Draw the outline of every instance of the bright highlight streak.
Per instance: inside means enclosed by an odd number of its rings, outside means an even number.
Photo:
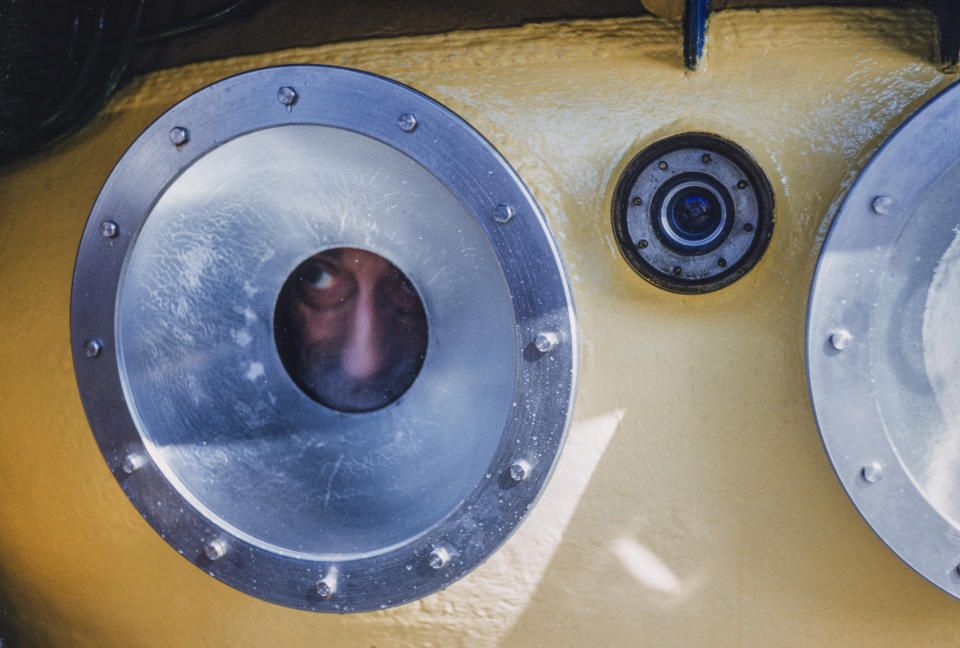
[[[680,580],[674,573],[659,557],[646,547],[631,538],[622,538],[615,541],[612,546],[612,550],[626,570],[640,584],[650,589],[671,594],[678,594],[683,586]]]
[[[488,561],[489,569],[482,569],[470,579],[473,587],[482,588],[483,594],[475,596],[476,613],[506,620],[501,629],[505,637],[519,619],[536,591],[557,549],[600,462],[624,415],[624,409],[618,409],[572,425],[556,469],[543,495],[513,538]],[[440,601],[440,597],[431,597],[420,602],[425,607]],[[503,579],[502,574],[513,572],[517,578],[511,580]],[[516,571],[516,565],[524,565],[522,570]],[[486,578],[480,586],[480,574]]]

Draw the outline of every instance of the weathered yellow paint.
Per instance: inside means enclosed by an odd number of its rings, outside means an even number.
[[[5,403],[0,426],[0,630],[24,646],[859,646],[958,645],[960,604],[915,575],[877,540],[848,502],[825,457],[808,402],[803,354],[804,317],[813,267],[831,210],[869,154],[907,115],[951,81],[933,63],[934,23],[924,11],[795,9],[721,12],[713,16],[703,69],[694,75],[682,69],[677,25],[651,18],[536,25],[515,29],[350,43],[200,64],[141,77],[124,89],[87,127],[52,151],[16,165],[0,179],[0,387]],[[185,561],[148,527],[122,494],[103,462],[85,420],[73,378],[69,346],[69,298],[72,268],[83,225],[99,189],[126,146],[161,112],[193,90],[230,74],[265,65],[297,62],[343,65],[383,74],[422,90],[462,114],[511,161],[539,199],[565,257],[580,315],[582,370],[575,420],[560,466],[532,515],[505,547],[472,574],[439,594],[400,608],[362,615],[328,616],[280,608],[233,591]],[[619,257],[609,227],[609,201],[620,171],[632,155],[662,135],[708,129],[739,143],[754,155],[775,186],[777,223],[767,255],[745,279],[712,295],[684,297],[659,291],[632,273]]]
[[[675,20],[681,20],[683,16],[686,0],[641,0],[644,8],[649,12],[657,16],[664,18],[669,18]]]

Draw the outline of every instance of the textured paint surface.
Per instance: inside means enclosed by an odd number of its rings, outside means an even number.
[[[677,24],[652,18],[563,24],[338,45],[200,64],[136,79],[88,127],[53,151],[19,164],[0,178],[0,390],[6,401],[0,424],[0,634],[22,646],[812,646],[958,645],[960,604],[919,578],[880,543],[849,504],[823,452],[808,402],[803,355],[806,301],[817,252],[831,211],[869,154],[909,113],[951,81],[932,64],[935,24],[924,12],[808,9],[715,14],[700,72],[683,71]],[[344,65],[387,75],[425,92],[463,115],[513,163],[544,209],[568,265],[580,317],[582,368],[576,415],[560,465],[540,502],[514,537],[484,565],[446,591],[402,608],[355,616],[324,616],[275,607],[229,589],[185,561],[148,527],[125,498],[101,458],[81,409],[71,367],[68,312],[72,268],[83,225],[103,181],[128,144],[160,113],[187,94],[230,74],[265,65],[306,62]],[[609,202],[620,172],[632,155],[657,138],[687,130],[714,131],[752,152],[775,186],[777,224],[766,257],[742,281],[715,294],[687,297],[660,292],[632,273],[618,255],[609,227]]]

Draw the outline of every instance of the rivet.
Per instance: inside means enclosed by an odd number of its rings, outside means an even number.
[[[727,263],[726,259],[720,257],[717,261],[717,265],[722,268],[726,267]]]
[[[878,462],[873,462],[868,464],[862,468],[861,473],[865,480],[870,483],[874,483],[880,480],[883,474],[883,466]]]
[[[403,113],[398,117],[397,122],[398,125],[401,130],[408,133],[414,131],[418,123],[415,115],[411,113]]]
[[[831,346],[838,351],[842,351],[847,348],[853,339],[853,335],[848,331],[844,329],[839,329],[831,333],[829,339]]]
[[[84,342],[84,349],[86,356],[91,358],[99,356],[103,350],[104,344],[102,340],[98,338],[91,339]]]
[[[645,239],[641,239],[638,243],[638,248],[643,249],[647,248],[649,244],[647,240]]]
[[[704,153],[701,157],[701,161],[706,164],[706,163],[710,163],[712,161],[712,157],[710,154]]]
[[[215,539],[208,543],[204,548],[204,555],[211,561],[216,561],[222,558],[226,553],[227,547],[225,542],[220,539]]]
[[[553,350],[558,345],[558,338],[556,334],[552,332],[541,332],[536,335],[534,342],[535,347],[542,353],[547,353]]]
[[[278,89],[277,96],[278,101],[286,107],[288,112],[290,112],[294,103],[296,103],[298,96],[296,92],[292,87],[285,86]]]
[[[170,130],[169,135],[170,140],[174,145],[180,146],[186,143],[189,139],[189,133],[187,129],[179,126]]]
[[[512,206],[500,203],[494,208],[494,220],[500,223],[506,223],[511,220],[514,215],[514,211]]]
[[[147,457],[141,453],[129,453],[124,459],[122,463],[122,470],[127,474],[132,474],[147,464]]]
[[[110,220],[106,220],[100,223],[100,232],[103,238],[112,238],[118,235],[119,227],[115,221]]]
[[[871,207],[876,214],[883,215],[889,214],[894,201],[889,196],[879,195],[872,200]]]
[[[736,187],[739,189],[743,189],[747,188],[748,184],[749,183],[745,180],[741,180],[737,182]]]
[[[680,275],[682,271],[681,267],[677,266],[674,266],[672,270],[673,275],[677,276],[681,276]]]
[[[745,223],[743,226],[743,230],[746,232],[752,232],[754,229],[754,225],[750,223]]]
[[[450,561],[450,553],[446,547],[435,547],[428,556],[428,563],[431,568],[437,570],[445,566]]]
[[[668,163],[665,161],[660,161],[658,164],[658,168],[661,170],[667,170],[668,168]]]
[[[510,465],[508,472],[511,479],[516,482],[520,482],[524,480],[529,476],[531,468],[530,464],[525,460],[518,460]]]
[[[642,204],[642,199],[639,197],[634,197],[632,200],[632,204],[635,206],[641,206]]]

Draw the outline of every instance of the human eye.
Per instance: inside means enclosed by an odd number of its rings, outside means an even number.
[[[298,291],[302,301],[315,308],[331,308],[343,303],[352,295],[354,283],[350,274],[346,272],[335,263],[325,259],[311,259],[301,267],[298,273]]]
[[[414,313],[422,311],[423,306],[418,293],[413,285],[406,277],[399,273],[389,283],[387,289],[388,295],[393,307],[402,313]]]
[[[335,271],[330,268],[322,266],[319,264],[313,264],[305,269],[301,276],[301,281],[306,283],[309,288],[315,290],[328,290],[334,288],[337,283],[337,278],[335,275]]]
[[[402,277],[400,284],[401,295],[402,294],[406,297],[410,297],[419,298],[418,294],[416,290],[412,284],[406,277]]]

